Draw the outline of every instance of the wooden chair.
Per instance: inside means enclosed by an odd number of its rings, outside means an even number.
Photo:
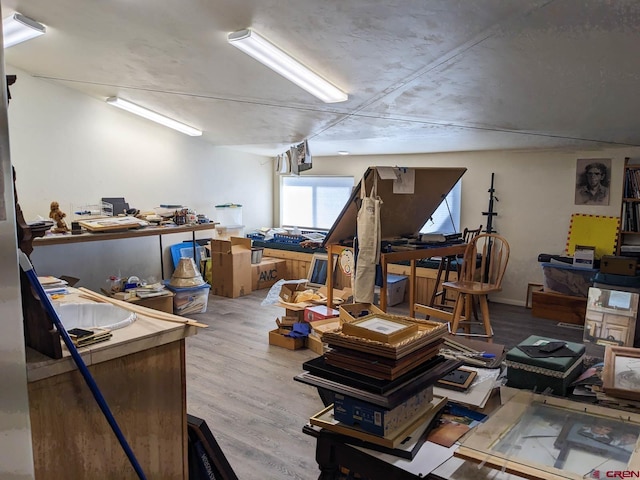
[[[445,289],[438,290],[441,284],[440,282],[448,282],[450,270],[454,268],[457,270],[458,278],[460,278],[462,260],[461,256],[449,256],[441,258],[437,273],[433,291],[429,305],[433,307],[438,297],[440,298],[440,303],[439,307],[447,307],[448,302],[455,302],[455,298],[447,298]],[[481,225],[476,229],[470,229],[466,228],[463,230],[462,239],[464,243],[468,243],[481,233],[482,225]]]
[[[444,282],[443,287],[458,294],[454,308],[451,324],[451,333],[456,334],[461,325],[466,329],[464,335],[479,336],[490,338],[494,335],[491,326],[487,298],[488,294],[501,291],[501,286],[511,250],[505,238],[496,234],[479,234],[471,241],[466,248],[462,264],[462,268],[458,281]],[[476,298],[479,302],[485,334],[471,334],[470,324],[479,322],[469,322],[472,305]],[[465,321],[460,320],[464,315]]]

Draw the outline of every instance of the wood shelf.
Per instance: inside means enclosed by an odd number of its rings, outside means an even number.
[[[162,235],[178,233],[187,233],[205,230],[211,230],[215,229],[215,223],[210,223],[206,224],[201,224],[166,227],[146,227],[138,229],[131,229],[123,231],[111,232],[90,232],[74,235],[70,233],[62,234],[51,234],[33,240],[33,247],[43,245],[54,245],[86,242],[110,240]]]

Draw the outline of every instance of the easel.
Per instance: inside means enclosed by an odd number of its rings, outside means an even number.
[[[497,216],[497,212],[494,212],[494,201],[500,201],[494,194],[495,191],[494,186],[494,179],[495,173],[492,172],[491,177],[491,185],[488,191],[490,195],[489,201],[488,212],[482,212],[483,215],[487,216],[487,226],[484,232],[490,234],[495,232],[492,225],[494,216]]]

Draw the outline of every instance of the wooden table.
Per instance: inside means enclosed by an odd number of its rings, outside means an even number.
[[[409,288],[409,300],[410,316],[415,318],[415,311],[414,306],[416,302],[416,261],[429,258],[451,256],[464,254],[467,244],[459,243],[460,244],[440,245],[421,249],[397,251],[381,254],[381,262],[383,284],[380,290],[380,308],[386,312],[387,306],[387,273],[389,264],[397,263],[406,261],[410,261]],[[328,262],[327,271],[327,305],[333,306],[333,262]],[[351,248],[336,244],[328,244],[327,249],[329,255],[338,255],[345,249]]]
[[[148,478],[188,478],[185,360],[185,338],[196,333],[197,327],[139,316],[131,325],[114,331],[111,340],[78,349],[142,468]],[[36,479],[71,478],[101,478],[134,479],[138,478],[67,350],[63,345],[63,358],[55,360],[27,348],[27,373],[30,417]],[[62,300],[69,302],[90,302],[73,293]]]

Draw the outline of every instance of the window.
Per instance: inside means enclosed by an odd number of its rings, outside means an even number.
[[[447,234],[460,232],[461,187],[461,180],[459,180],[446,197],[436,210],[431,217],[420,230],[420,233],[434,233]]]
[[[349,199],[354,183],[353,177],[317,176],[281,177],[281,225],[310,229],[320,229],[329,230]]]

